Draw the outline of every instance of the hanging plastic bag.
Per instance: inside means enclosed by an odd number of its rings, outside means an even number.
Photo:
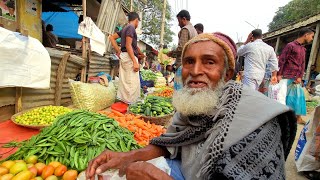
[[[318,106],[312,114],[312,116],[302,130],[299,138],[295,152],[295,161],[298,172],[305,171],[315,171],[320,169],[320,160],[319,155],[320,157],[320,123],[319,119],[320,115],[320,106]]]
[[[305,97],[303,89],[300,84],[291,83],[288,87],[287,91],[286,104],[288,106],[292,109],[293,109],[296,114],[299,115],[306,115],[306,104]]]
[[[286,79],[282,79],[279,83],[274,85],[270,84],[268,88],[268,97],[277,101],[282,104],[286,105],[287,88],[287,81]]]

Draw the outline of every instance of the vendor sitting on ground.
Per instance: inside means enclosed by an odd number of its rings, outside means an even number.
[[[296,134],[296,120],[293,112],[287,107],[276,102],[259,93],[231,80],[235,67],[236,46],[230,37],[220,33],[202,34],[192,39],[186,44],[182,53],[182,72],[183,88],[175,93],[173,97],[173,104],[176,109],[172,124],[168,127],[167,132],[161,136],[151,140],[151,144],[143,148],[124,153],[114,152],[107,150],[90,162],[86,171],[87,179],[93,179],[95,174],[99,174],[109,169],[120,169],[120,174],[126,173],[126,179],[157,179],[161,180],[172,179],[187,179],[191,180],[202,179],[270,179],[274,180],[285,179],[285,162],[290,150]],[[146,161],[161,156],[165,156],[171,169],[170,176]]]

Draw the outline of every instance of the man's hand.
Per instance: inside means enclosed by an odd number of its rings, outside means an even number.
[[[171,177],[166,173],[156,167],[150,163],[144,162],[134,162],[129,165],[126,170],[126,176],[127,180],[138,180],[136,179],[143,180],[173,180],[173,178]]]
[[[86,179],[90,180],[94,180],[96,174],[99,174],[104,172],[109,169],[119,169],[119,175],[123,175],[126,169],[127,165],[131,163],[132,162],[130,159],[130,154],[126,153],[113,152],[109,150],[105,150],[107,151],[102,152],[99,156],[89,162],[88,167],[86,170]]]
[[[247,38],[246,42],[243,44],[246,44],[252,41],[253,37],[253,35],[254,34],[250,33]]]
[[[301,78],[297,78],[294,82],[296,84],[301,84],[302,80]]]
[[[275,76],[272,76],[270,80],[270,84],[273,85],[277,84],[278,80],[279,79]]]
[[[277,80],[279,83],[282,79],[282,76],[280,75],[277,76]]]
[[[120,57],[121,51],[117,52],[116,53],[116,54],[120,60]]]
[[[133,64],[133,68],[134,72],[138,72],[140,68],[140,65],[136,62],[134,63]]]

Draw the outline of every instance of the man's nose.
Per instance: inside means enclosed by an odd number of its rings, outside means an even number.
[[[203,71],[203,67],[202,63],[198,62],[196,62],[193,67],[191,73],[192,76],[195,76],[200,75],[204,73]]]

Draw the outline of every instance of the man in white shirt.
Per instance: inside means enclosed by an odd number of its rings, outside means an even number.
[[[244,75],[242,83],[258,91],[258,89],[264,77],[267,63],[270,65],[270,71],[272,72],[271,83],[274,84],[277,82],[277,77],[276,77],[278,69],[278,61],[275,53],[273,48],[267,44],[262,41],[262,29],[254,29],[249,35],[245,43],[238,50],[238,56],[244,56]]]

